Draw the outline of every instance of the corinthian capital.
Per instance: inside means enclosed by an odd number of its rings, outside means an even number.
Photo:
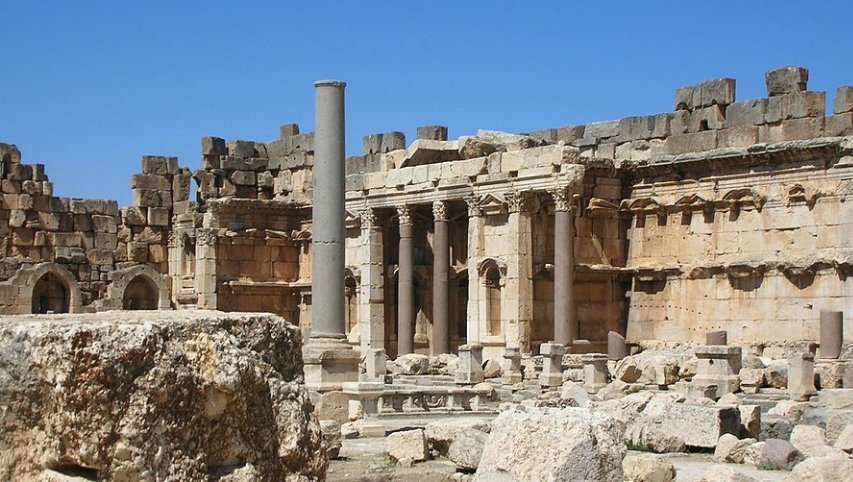
[[[571,211],[572,207],[572,198],[571,194],[569,190],[565,188],[556,188],[548,191],[552,197],[554,202],[554,207],[555,211]]]
[[[432,207],[434,219],[436,222],[443,221],[448,221],[447,214],[447,204],[443,201],[434,201]]]
[[[408,225],[412,224],[411,210],[409,206],[401,205],[396,207],[398,215],[399,224],[404,225]]]

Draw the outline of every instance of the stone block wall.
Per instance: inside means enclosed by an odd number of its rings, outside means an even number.
[[[61,311],[95,310],[95,303],[123,293],[112,293],[108,288],[118,273],[143,264],[154,268],[145,274],[154,289],[163,283],[158,275],[169,273],[166,265],[168,236],[171,223],[171,214],[176,203],[186,209],[189,186],[189,171],[178,169],[175,158],[145,156],[142,162],[143,172],[133,177],[134,205],[120,210],[116,201],[68,198],[53,196],[53,186],[45,173],[44,164],[22,164],[20,151],[13,145],[0,143],[2,202],[0,209],[0,263],[5,268],[0,271],[0,312],[12,314],[42,310]],[[159,294],[155,292],[146,304],[161,305]],[[43,295],[50,306],[36,306]],[[121,308],[120,299],[107,304]],[[43,277],[44,285],[37,285]]]

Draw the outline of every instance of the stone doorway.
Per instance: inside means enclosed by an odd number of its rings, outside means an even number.
[[[55,313],[69,313],[70,300],[69,291],[62,279],[53,273],[49,272],[39,278],[33,289],[32,302],[32,313],[38,314]]]
[[[122,300],[122,308],[126,310],[156,310],[158,307],[159,293],[156,284],[145,276],[139,275],[132,279],[128,284],[125,290]]]

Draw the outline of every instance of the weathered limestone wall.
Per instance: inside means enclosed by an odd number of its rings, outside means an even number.
[[[841,310],[848,317],[847,338],[851,336],[850,272],[853,253],[850,195],[853,191],[853,166],[849,141],[792,142],[776,153],[758,153],[715,160],[703,159],[675,161],[672,166],[680,171],[677,181],[671,172],[649,175],[633,186],[631,197],[623,204],[631,213],[630,243],[628,267],[637,271],[631,295],[631,309],[628,333],[630,340],[659,339],[700,341],[706,331],[723,329],[729,331],[729,340],[749,342],[801,339],[817,340],[820,310]]]
[[[162,288],[169,289],[162,276],[167,273],[167,244],[173,210],[188,208],[189,170],[179,169],[175,158],[145,156],[142,161],[142,173],[133,176],[133,205],[119,210],[116,201],[73,199],[53,196],[53,186],[45,173],[43,164],[22,164],[20,151],[14,145],[0,144],[2,196],[0,207],[0,235],[0,313],[12,314],[51,310],[57,312],[94,310],[96,299],[101,309],[144,308],[168,307],[168,294],[161,300]],[[113,281],[123,279],[128,270],[141,264],[154,269],[139,273],[149,286],[142,298],[125,298],[123,290],[110,290]]]
[[[324,480],[327,461],[317,421],[304,384],[299,330],[275,315],[251,313],[231,314],[205,311],[114,313],[4,317],[0,322],[0,400],[4,409],[0,414],[0,477],[4,480],[57,480],[69,475],[94,480],[150,481],[167,480],[260,480]]]

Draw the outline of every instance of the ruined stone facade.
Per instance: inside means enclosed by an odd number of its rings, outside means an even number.
[[[845,311],[845,320],[853,320],[850,276],[853,259],[853,86],[837,89],[831,116],[825,112],[826,93],[806,91],[808,71],[791,67],[767,72],[768,98],[736,101],[734,79],[715,79],[677,90],[674,112],[515,134],[487,131],[450,141],[443,126],[423,126],[409,147],[400,131],[364,136],[363,155],[347,159],[345,299],[349,342],[364,349],[385,348],[389,353],[454,351],[464,343],[482,344],[485,358],[499,359],[507,347],[538,353],[539,344],[556,339],[578,352],[602,352],[609,331],[623,332],[631,343],[646,339],[701,340],[706,331],[724,329],[733,342],[817,340],[819,310]],[[275,312],[309,330],[311,314],[311,264],[313,135],[292,124],[281,127],[280,138],[271,142],[229,141],[213,137],[202,138],[202,167],[193,174],[198,187],[196,201],[189,201],[191,173],[171,157],[144,157],[142,173],[132,177],[133,206],[120,209],[114,202],[55,198],[43,166],[23,164],[16,146],[1,144],[2,168],[0,311],[7,313],[99,311],[109,309],[193,308]]]

